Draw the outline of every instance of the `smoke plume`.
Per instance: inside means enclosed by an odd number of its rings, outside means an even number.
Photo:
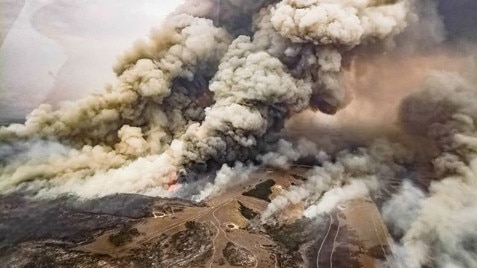
[[[0,194],[26,190],[39,198],[50,198],[67,193],[89,198],[120,192],[179,197],[201,200],[220,193],[246,179],[249,174],[262,166],[272,166],[288,170],[295,162],[306,159],[313,164],[302,185],[294,185],[275,196],[261,217],[262,222],[274,222],[290,206],[303,204],[303,216],[317,220],[343,202],[362,197],[375,201],[392,236],[393,262],[385,265],[403,267],[477,267],[477,216],[477,128],[477,96],[474,45],[471,35],[444,31],[457,27],[449,7],[437,1],[390,0],[189,0],[172,14],[161,27],[153,31],[148,41],[140,41],[122,55],[114,67],[118,79],[103,92],[74,102],[63,102],[57,110],[45,103],[28,115],[25,123],[0,128]]]

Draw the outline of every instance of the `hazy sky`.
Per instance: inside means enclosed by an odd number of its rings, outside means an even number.
[[[168,13],[174,10],[183,0],[62,0],[0,0],[1,19],[0,28],[0,120],[21,118],[42,102],[55,102],[67,99],[75,99],[92,92],[102,90],[104,84],[115,81],[112,69],[115,59],[137,39],[146,37],[152,27],[159,26]]]

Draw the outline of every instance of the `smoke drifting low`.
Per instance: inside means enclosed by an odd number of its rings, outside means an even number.
[[[198,200],[220,193],[239,182],[259,166],[268,165],[286,169],[301,159],[312,159],[314,166],[309,172],[306,183],[283,191],[274,198],[261,218],[263,222],[273,221],[284,210],[299,203],[304,203],[304,217],[315,218],[347,200],[369,196],[376,202],[393,237],[392,262],[384,265],[404,267],[477,267],[477,216],[477,128],[477,98],[474,45],[470,35],[445,32],[446,25],[453,18],[438,11],[453,9],[435,1],[385,0],[189,0],[168,18],[165,24],[153,31],[148,42],[139,42],[121,56],[116,66],[117,81],[102,94],[90,96],[75,102],[65,102],[56,110],[45,104],[32,111],[24,125],[11,125],[0,129],[0,191],[4,194],[16,191],[30,191],[40,198],[50,198],[67,193],[89,198],[121,192],[166,196],[177,196]]]

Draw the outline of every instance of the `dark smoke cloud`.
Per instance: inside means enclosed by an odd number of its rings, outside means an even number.
[[[454,1],[440,0],[438,4],[438,10],[442,17],[442,20],[445,26],[448,40],[453,41],[458,41],[463,39],[469,41],[475,41],[477,38],[477,18],[475,15],[477,11],[477,2],[470,0],[462,0]]]

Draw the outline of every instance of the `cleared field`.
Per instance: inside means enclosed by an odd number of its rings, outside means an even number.
[[[268,202],[254,197],[242,194],[253,189],[265,181],[264,178],[273,178],[275,184],[288,188],[293,177],[279,172],[264,171],[255,174],[247,181],[234,187],[221,196],[208,200],[206,206],[200,207],[167,206],[167,209],[160,208],[154,213],[155,217],[147,218],[131,227],[137,229],[140,235],[132,238],[130,242],[124,245],[116,246],[110,242],[110,236],[117,233],[117,230],[106,232],[91,243],[77,247],[76,250],[89,253],[107,255],[114,257],[124,257],[134,253],[135,249],[157,242],[185,230],[187,222],[194,222],[202,224],[209,229],[212,237],[210,241],[211,251],[207,256],[207,260],[198,266],[215,267],[226,264],[227,258],[224,254],[224,250],[230,242],[237,247],[243,249],[243,254],[249,253],[251,261],[248,265],[245,261],[244,266],[257,267],[277,267],[273,250],[275,243],[263,233],[250,229],[251,221],[241,213],[241,208],[245,207],[258,215],[266,209]]]
[[[316,263],[312,266],[317,267],[377,267],[380,261],[389,258],[389,247],[388,240],[390,236],[382,220],[379,212],[375,204],[369,199],[356,199],[340,204],[334,212],[328,215],[327,230],[319,245],[316,255]]]

